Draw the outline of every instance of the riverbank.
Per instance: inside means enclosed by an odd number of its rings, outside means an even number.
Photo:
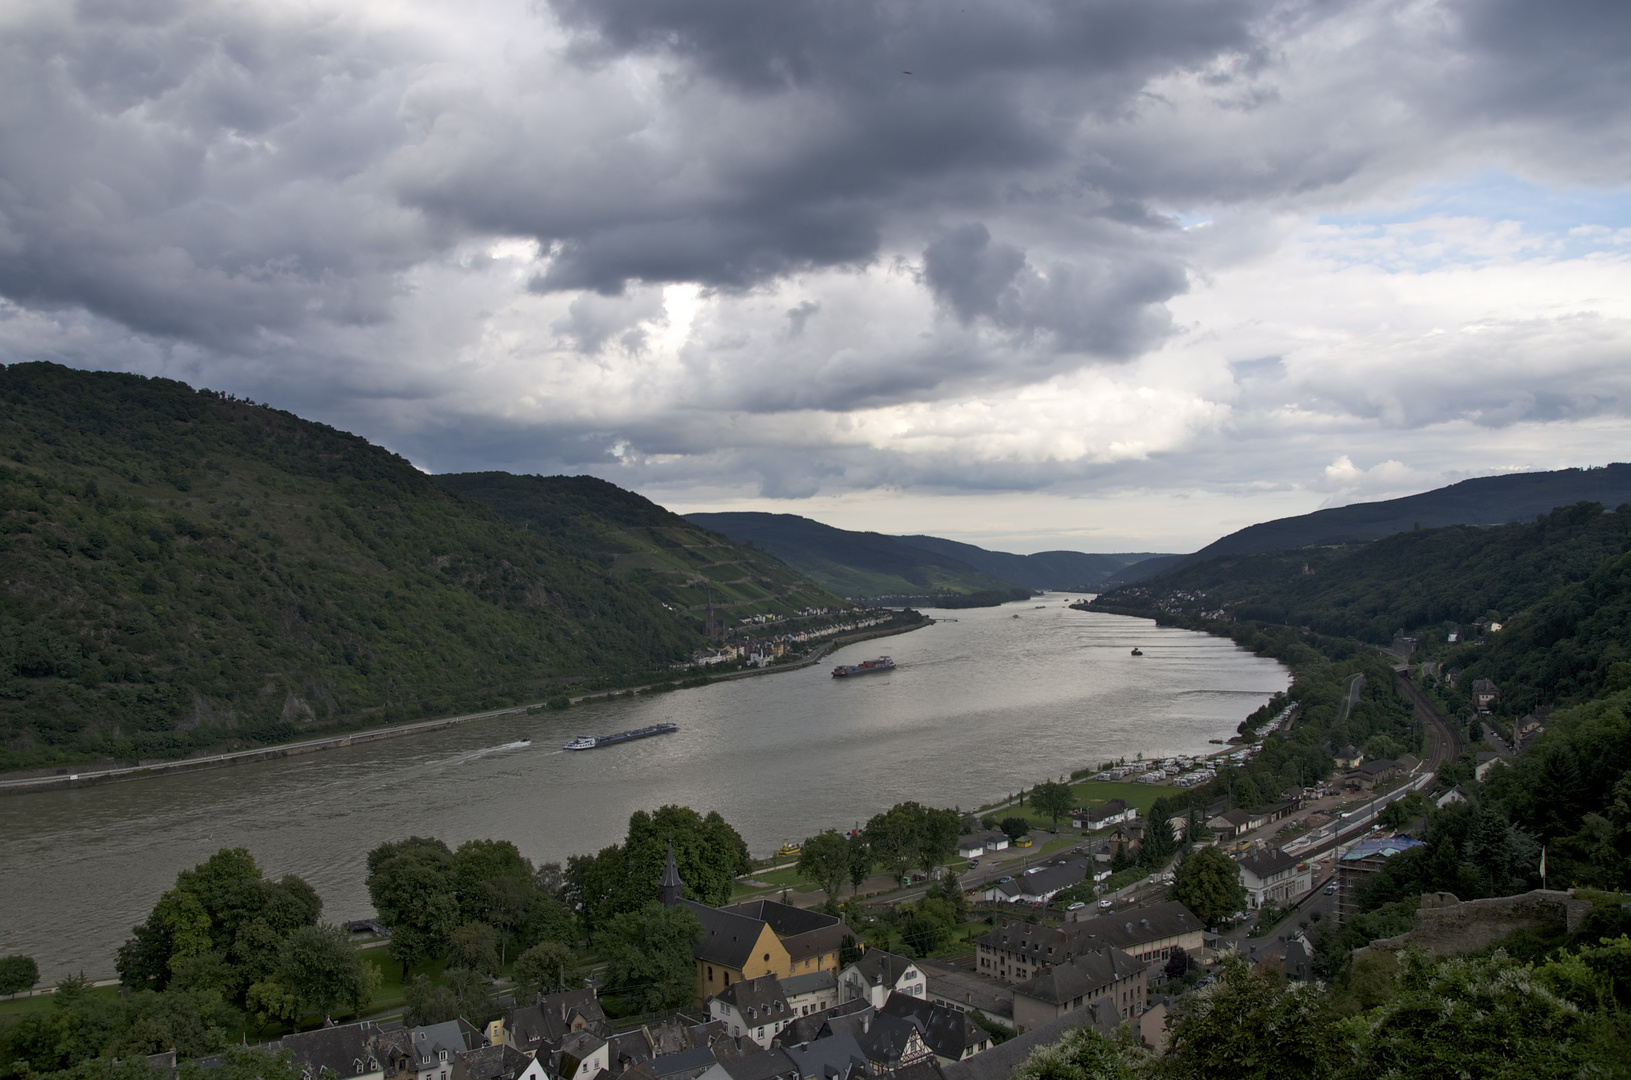
[[[60,772],[56,774],[0,778],[0,795],[92,786],[296,756],[440,730],[465,723],[519,715],[545,707],[542,701],[484,711],[431,719],[246,750],[110,768]],[[933,625],[934,619],[926,619],[914,625],[876,628],[838,636],[818,646],[813,654],[796,662],[716,675],[695,675],[679,686],[673,680],[655,681],[639,686],[571,696],[572,705],[654,692],[677,692],[729,681],[798,670],[811,666],[838,647],[873,638],[892,636]]]

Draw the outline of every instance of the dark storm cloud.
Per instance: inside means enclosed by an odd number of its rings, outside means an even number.
[[[1089,266],[1058,261],[1044,275],[1031,266],[1025,253],[1013,245],[993,241],[985,224],[973,223],[954,228],[933,240],[924,251],[924,278],[933,292],[966,326],[983,317],[993,325],[1028,338],[1038,333],[1049,334],[1056,348],[1115,357],[1131,356],[1153,345],[1167,330],[1170,321],[1159,305],[1186,289],[1183,271],[1172,263],[1149,258],[1099,259]]]

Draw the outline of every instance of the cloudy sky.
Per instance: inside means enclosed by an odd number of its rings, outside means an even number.
[[[1506,471],[1605,463],[1631,457],[1631,14],[1623,0],[774,0],[78,0],[13,0],[0,7],[0,357],[165,375],[274,404],[366,435],[432,471],[594,472],[679,510],[764,509],[890,532],[931,532],[1011,550],[1189,550],[1249,522]]]

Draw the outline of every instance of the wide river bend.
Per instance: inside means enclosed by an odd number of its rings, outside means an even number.
[[[1120,756],[1204,752],[1290,680],[1286,668],[1220,639],[1125,617],[1069,610],[1062,593],[999,608],[929,613],[944,621],[912,633],[851,645],[811,668],[641,699],[600,703],[561,713],[506,717],[333,751],[129,782],[0,798],[0,955],[22,952],[39,960],[44,984],[81,969],[94,978],[113,975],[113,952],[177,874],[222,846],[247,846],[269,874],[297,873],[317,887],[331,921],[371,915],[364,882],[365,854],[381,841],[415,834],[439,836],[451,844],[475,837],[509,838],[534,861],[559,860],[621,840],[630,812],[672,803],[717,810],[740,830],[757,856],[826,827],[849,828],[901,799],[972,808],[1031,784]],[[679,733],[588,752],[562,753],[561,744],[576,734],[603,734],[667,720],[678,723]],[[829,667],[886,653],[900,665],[892,674],[832,680]]]

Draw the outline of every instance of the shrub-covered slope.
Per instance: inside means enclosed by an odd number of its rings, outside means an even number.
[[[358,437],[281,412],[162,380],[25,363],[0,370],[0,770],[95,759],[172,756],[207,747],[283,741],[295,736],[531,699],[563,680],[616,678],[663,666],[699,642],[697,620],[665,609],[645,588],[440,486],[401,458]]]

